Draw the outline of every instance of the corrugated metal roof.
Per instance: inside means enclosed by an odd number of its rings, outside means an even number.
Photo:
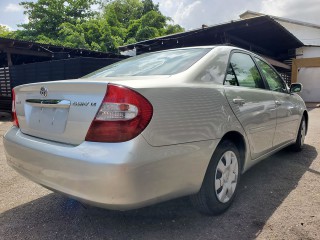
[[[276,16],[263,14],[261,13],[250,11],[246,11],[240,15],[240,18],[245,19],[263,16],[268,16],[272,18],[284,27],[284,28],[290,32],[295,36],[306,46],[319,46],[320,44],[320,25],[305,22]]]
[[[249,10],[247,10],[247,11],[239,15],[240,18],[244,19],[246,15],[252,15],[257,17],[258,16],[267,16],[271,17],[276,20],[284,21],[290,23],[298,24],[299,25],[311,27],[320,29],[320,25],[312,23],[310,23],[302,21],[292,19],[280,17],[268,14],[264,14],[262,13],[256,12]]]
[[[120,50],[123,51],[135,48],[137,49],[137,54],[153,51],[178,47],[184,47],[202,45],[229,44],[251,50],[257,53],[280,59],[288,59],[288,50],[297,48],[303,46],[302,42],[280,24],[272,18],[268,16],[261,16],[254,18],[239,20],[217,25],[176,34],[174,34],[140,42],[120,47]]]

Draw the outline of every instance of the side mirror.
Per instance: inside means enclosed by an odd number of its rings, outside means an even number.
[[[291,83],[290,89],[290,93],[297,93],[302,91],[303,87],[301,83],[293,83],[292,85]]]

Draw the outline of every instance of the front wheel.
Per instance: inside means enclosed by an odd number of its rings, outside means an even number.
[[[191,196],[191,201],[195,207],[202,213],[209,215],[215,215],[220,214],[225,211],[229,208],[236,194],[237,188],[240,178],[240,157],[239,152],[235,145],[230,141],[226,140],[219,144],[216,150],[213,155],[208,167],[205,177],[200,190],[197,194]]]

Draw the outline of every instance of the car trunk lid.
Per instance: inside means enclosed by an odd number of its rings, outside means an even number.
[[[24,85],[15,88],[15,100],[16,112],[20,128],[23,133],[33,136],[49,140],[75,145],[79,144],[84,141],[90,125],[96,114],[106,93],[107,85],[107,81],[91,81],[69,80],[67,81],[49,82]]]

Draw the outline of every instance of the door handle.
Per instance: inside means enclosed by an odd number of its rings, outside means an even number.
[[[276,106],[280,106],[282,104],[281,101],[276,100],[275,102]]]
[[[235,98],[234,100],[233,98],[233,103],[238,104],[241,106],[245,103],[245,100],[241,98]]]

